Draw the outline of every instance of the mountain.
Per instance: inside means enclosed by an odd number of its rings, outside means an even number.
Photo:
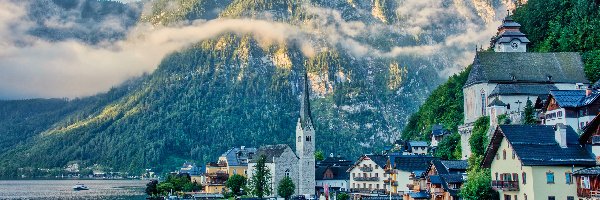
[[[101,16],[105,13],[125,19],[119,29],[111,29],[88,40],[86,29],[64,29],[53,35],[48,29],[44,23],[33,29],[32,35],[48,41],[75,39],[94,45],[126,37],[126,32],[136,27],[129,22],[134,18],[138,24],[148,23],[158,28],[188,26],[212,20],[250,19],[248,23],[267,21],[279,27],[291,27],[292,32],[279,32],[275,30],[247,33],[232,31],[218,34],[167,55],[153,72],[133,79],[102,94],[78,99],[44,99],[0,101],[0,136],[0,149],[0,176],[13,177],[26,173],[36,174],[39,168],[61,168],[76,161],[83,166],[101,166],[110,170],[140,173],[149,167],[159,171],[169,171],[187,159],[202,163],[216,159],[225,150],[234,146],[255,146],[280,143],[293,145],[293,137],[299,112],[302,72],[308,71],[311,89],[312,109],[316,132],[317,148],[327,153],[340,153],[351,157],[380,150],[385,144],[398,138],[409,117],[439,83],[443,82],[448,71],[461,68],[468,46],[481,42],[474,40],[463,43],[492,21],[502,2],[424,1],[420,3],[387,0],[309,1],[287,0],[181,0],[173,1],[159,0],[127,5],[109,1],[80,1],[75,5],[65,4],[66,1],[44,1],[40,4],[30,4],[29,13],[45,9],[43,3],[54,4],[58,14],[68,12],[81,13],[95,12],[94,17],[75,20],[85,25],[115,18]],[[264,35],[292,37],[284,42],[265,40]],[[414,12],[431,6],[437,13]],[[86,10],[88,4],[97,9]]]

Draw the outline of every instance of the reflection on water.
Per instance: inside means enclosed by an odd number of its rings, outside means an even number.
[[[42,200],[57,199],[113,199],[140,200],[145,199],[144,189],[145,185],[148,181],[136,180],[0,180],[0,199],[38,199]],[[83,183],[91,190],[81,191],[74,191],[71,187],[78,183]]]

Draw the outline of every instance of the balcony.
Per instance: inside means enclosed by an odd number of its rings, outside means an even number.
[[[443,189],[444,188],[431,188],[431,192],[437,194],[441,194],[445,192]]]
[[[364,166],[359,168],[362,172],[372,172],[373,170],[373,168],[372,167]]]
[[[519,191],[519,182],[517,181],[506,181],[494,180],[496,181],[492,181],[492,187],[497,190],[510,191]]]
[[[379,177],[354,177],[354,181],[379,181]]]
[[[372,194],[387,194],[386,190],[384,189],[378,189],[360,188],[351,188],[350,191],[351,193],[355,193]]]

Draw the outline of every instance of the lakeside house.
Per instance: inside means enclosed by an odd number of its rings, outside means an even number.
[[[573,176],[575,171],[588,167],[595,166],[596,162],[592,155],[579,144],[578,136],[572,127],[558,124],[554,126],[544,125],[500,125],[495,129],[485,154],[482,166],[491,170],[492,187],[500,193],[501,199],[507,200],[520,199],[525,200],[530,199],[573,199],[577,194],[577,188]]]
[[[468,166],[468,162],[465,160],[433,160],[425,173],[427,175],[426,184],[432,200],[452,200],[459,199],[458,195],[463,184],[466,178],[466,173]]]
[[[325,193],[325,187],[327,186],[330,193],[345,192],[350,192],[350,174],[347,170],[353,165],[352,161],[347,160],[340,156],[334,156],[332,152],[329,157],[325,158],[324,160],[317,163],[315,173],[315,188],[318,194]]]
[[[235,147],[227,151],[220,156],[217,162],[210,162],[206,164],[206,171],[200,180],[196,180],[196,176],[192,176],[192,182],[196,181],[201,182],[204,187],[204,191],[207,193],[218,194],[222,194],[225,190],[225,183],[229,177],[235,174],[240,175],[246,177],[248,176],[248,164],[249,160],[254,158],[257,150],[256,148],[250,148],[243,146],[239,147]]]

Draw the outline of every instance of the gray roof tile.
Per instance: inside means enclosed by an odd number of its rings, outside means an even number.
[[[558,88],[552,84],[534,84],[523,83],[519,84],[498,84],[490,94],[490,97],[501,95],[536,95],[538,96],[551,94],[550,93],[551,90],[557,90]]]
[[[273,158],[277,158],[281,156],[285,151],[286,148],[290,148],[288,145],[284,144],[279,144],[275,145],[269,145],[261,146],[257,151],[256,156],[250,161],[256,163],[260,157],[260,156],[264,155],[266,157],[266,161],[267,163],[271,163],[273,162]]]
[[[553,90],[549,92],[556,101],[560,107],[565,108],[573,108],[586,106],[594,102],[600,95],[600,91],[593,91],[591,95],[586,96],[586,90]]]
[[[583,64],[580,54],[575,52],[545,53],[534,53],[528,52],[524,53],[490,52],[477,52],[472,68],[467,81],[465,87],[478,83],[488,82],[491,83],[581,83],[589,83],[585,76],[583,69]],[[550,82],[547,77],[551,77]]]

